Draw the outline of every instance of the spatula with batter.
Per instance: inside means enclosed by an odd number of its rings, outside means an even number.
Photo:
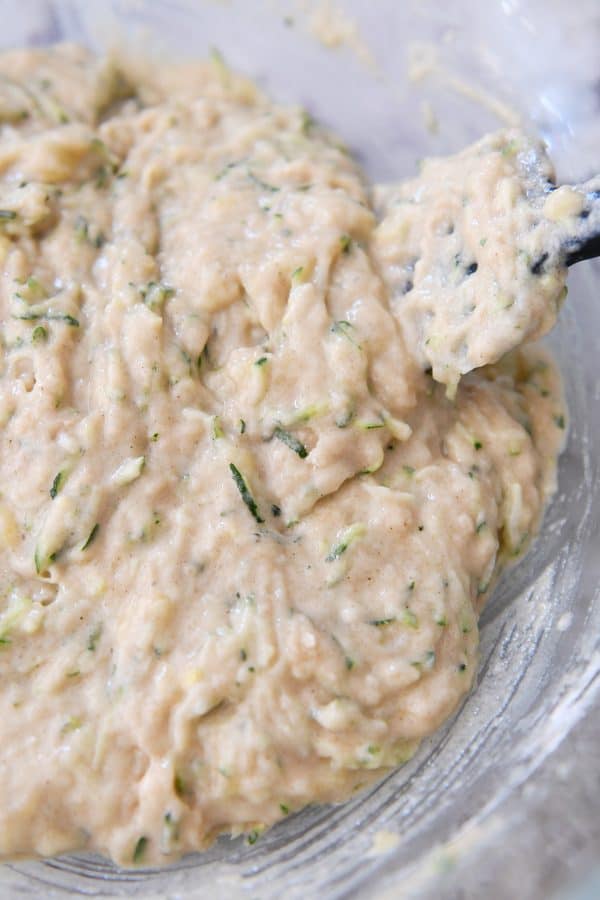
[[[600,254],[600,176],[580,185],[555,187],[553,168],[543,145],[516,131],[503,131],[488,136],[454,156],[425,160],[418,178],[398,185],[397,190],[375,189],[374,200],[379,221],[373,240],[373,251],[390,291],[392,308],[403,330],[408,349],[425,369],[431,367],[433,378],[446,384],[451,395],[460,377],[475,368],[493,362],[520,343],[540,337],[552,327],[566,293],[567,266]]]

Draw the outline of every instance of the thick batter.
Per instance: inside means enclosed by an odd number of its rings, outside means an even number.
[[[557,373],[543,351],[530,346],[466,376],[552,324],[564,287],[564,272],[536,273],[524,171],[539,151],[518,133],[494,135],[452,161],[431,161],[416,182],[371,190],[353,159],[299,109],[277,107],[219,62],[132,71],[69,46],[50,50],[13,52],[0,58],[0,232],[2,337],[0,367],[0,854],[52,854],[78,847],[97,848],[122,864],[163,864],[210,843],[219,832],[248,832],[249,838],[310,802],[339,801],[407,759],[468,693],[477,667],[477,614],[503,562],[523,554],[555,485],[555,461],[564,437],[565,416]]]

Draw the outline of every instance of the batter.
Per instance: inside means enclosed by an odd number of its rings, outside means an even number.
[[[430,161],[416,181],[373,189],[344,149],[300,109],[276,106],[219,61],[162,68],[99,60],[78,47],[9,52],[0,58],[0,315],[0,855],[54,854],[78,848],[97,849],[124,866],[165,864],[229,831],[255,841],[263,829],[312,802],[340,801],[410,758],[420,742],[452,713],[470,688],[477,668],[478,614],[503,563],[523,555],[555,486],[556,460],[566,429],[558,372],[541,348],[508,349],[550,328],[564,293],[564,270],[534,273],[536,247],[525,172],[550,172],[540,149],[515,131],[488,137],[453,160]],[[567,201],[554,215],[577,215]]]

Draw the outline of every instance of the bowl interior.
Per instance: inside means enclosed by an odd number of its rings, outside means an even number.
[[[442,878],[458,853],[469,854],[485,874],[485,853],[491,842],[514,842],[503,809],[524,784],[535,786],[535,774],[544,759],[592,705],[599,666],[600,603],[598,597],[598,467],[593,448],[600,445],[600,395],[595,369],[600,348],[599,266],[585,263],[572,273],[569,302],[550,341],[561,363],[571,415],[570,439],[560,464],[559,490],[547,514],[540,537],[525,560],[504,576],[482,617],[481,663],[477,687],[451,722],[423,745],[413,760],[372,789],[341,806],[308,809],[270,831],[253,847],[223,837],[208,853],[187,858],[168,870],[123,872],[96,856],[73,855],[54,860],[16,862],[0,866],[0,896],[38,896],[52,887],[54,897],[174,896],[228,898],[250,895],[263,898],[347,895],[350,890],[377,893],[396,879],[422,896],[441,896]],[[356,35],[335,49],[324,47],[309,29],[311,4],[262,2],[186,2],[23,1],[16,16],[13,3],[2,0],[3,45],[42,44],[66,38],[99,48],[123,42],[158,54],[159,59],[203,54],[216,45],[231,65],[254,78],[279,100],[302,104],[341,135],[376,181],[411,175],[420,156],[453,151],[516,113],[540,131],[549,142],[561,178],[584,178],[597,165],[599,119],[594,85],[599,75],[593,0],[570,11],[564,3],[550,18],[541,0],[492,4],[418,2],[339,3],[345,17],[359,24]],[[383,830],[392,833],[389,852],[374,852],[374,836]]]

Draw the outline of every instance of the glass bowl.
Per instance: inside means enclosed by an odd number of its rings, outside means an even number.
[[[598,727],[595,721],[600,685],[599,513],[600,381],[597,368],[600,355],[600,266],[587,262],[571,273],[569,302],[549,342],[561,363],[571,415],[570,435],[559,469],[559,489],[529,556],[504,576],[483,614],[478,684],[451,722],[425,742],[413,760],[365,793],[340,806],[309,808],[267,832],[255,846],[223,837],[208,851],[161,870],[121,871],[97,855],[81,854],[0,864],[0,897],[136,897],[235,898],[378,897],[548,897],[575,877],[583,877],[600,849]],[[168,58],[205,55],[214,45],[233,67],[254,78],[278,99],[299,103],[338,132],[376,181],[413,174],[417,158],[452,151],[518,113],[548,140],[561,180],[580,180],[600,169],[600,15],[597,1],[506,0],[484,3],[425,0],[347,0],[326,8],[315,2],[163,0],[20,0],[0,0],[3,46],[38,45],[65,39],[81,41],[98,49],[120,42]],[[333,11],[338,35],[327,37],[317,25]]]

